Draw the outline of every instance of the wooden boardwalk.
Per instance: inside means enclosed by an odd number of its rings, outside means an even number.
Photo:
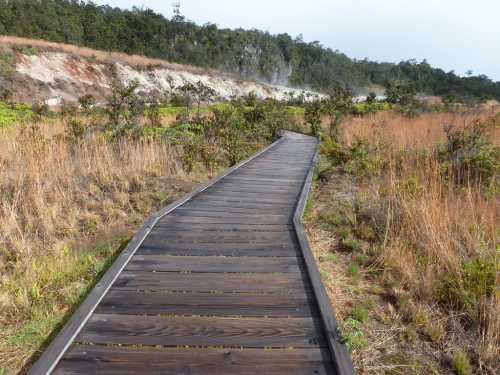
[[[352,366],[336,331],[335,319],[308,246],[303,229],[298,221],[302,214],[311,180],[317,142],[314,138],[287,132],[284,137],[256,156],[161,212],[146,224],[96,287],[31,370],[31,374],[243,374],[353,374]]]

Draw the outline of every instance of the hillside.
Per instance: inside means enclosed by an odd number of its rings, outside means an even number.
[[[149,9],[135,8],[131,11],[96,5],[91,2],[63,0],[22,0],[18,1],[0,0],[0,33],[5,34],[80,45],[102,50],[125,52],[131,54],[139,54],[174,62],[218,69],[237,74],[240,78],[263,80],[269,83],[309,88],[325,92],[339,84],[350,87],[357,94],[364,94],[375,86],[382,86],[397,79],[413,84],[418,91],[423,94],[452,96],[460,99],[469,98],[500,98],[500,82],[494,82],[485,76],[460,77],[453,73],[434,68],[425,61],[404,61],[397,64],[351,59],[342,53],[325,48],[318,42],[306,43],[301,37],[293,38],[287,34],[274,35],[258,30],[237,30],[221,29],[213,24],[199,26],[187,20],[180,13],[169,19]]]
[[[0,83],[4,80],[5,86],[12,92],[14,101],[25,103],[45,102],[50,106],[57,106],[63,103],[76,103],[81,96],[90,94],[101,104],[109,94],[112,71],[116,70],[119,79],[125,84],[137,80],[139,94],[161,96],[185,84],[195,84],[200,81],[213,90],[217,100],[227,100],[233,97],[241,97],[253,93],[259,98],[269,98],[284,100],[304,94],[317,95],[312,92],[307,92],[297,89],[245,80],[224,72],[191,66],[171,63],[162,60],[117,53],[111,53],[68,45],[14,37],[0,37]]]

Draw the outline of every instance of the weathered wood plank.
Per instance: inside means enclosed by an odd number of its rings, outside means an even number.
[[[212,231],[223,232],[227,231],[232,232],[290,232],[293,228],[292,224],[276,225],[266,225],[252,224],[248,225],[242,224],[194,224],[174,223],[164,225],[158,225],[151,231],[155,233],[155,229],[165,230],[186,231],[206,231],[210,232]]]
[[[82,343],[109,344],[129,344],[176,346],[220,346],[266,348],[316,348],[324,346],[325,342],[318,321],[313,318],[254,318],[210,317],[178,317],[101,314],[94,314],[89,320],[75,341]]]
[[[275,224],[279,225],[290,224],[293,220],[287,215],[273,215],[269,214],[263,215],[254,214],[250,215],[232,214],[223,215],[214,213],[212,214],[205,212],[199,212],[198,216],[189,216],[181,213],[177,210],[175,215],[170,215],[162,219],[160,224],[177,223],[208,224],[253,224],[264,225],[262,224],[270,225]]]
[[[237,294],[225,293],[221,294],[209,293],[150,293],[130,291],[123,291],[111,289],[101,302],[96,311],[98,313],[140,315],[151,315],[162,314],[166,315],[223,316],[257,316],[280,317],[304,317],[317,316],[318,312],[313,300],[304,295],[293,295]]]
[[[301,274],[244,273],[185,273],[130,271],[123,271],[113,286],[115,289],[137,291],[184,291],[207,292],[250,293],[261,293],[292,294],[307,293],[310,289],[310,285],[303,279]]]
[[[266,258],[262,257],[250,257],[184,256],[150,255],[135,255],[125,269],[127,271],[148,271],[171,272],[203,272],[214,273],[221,272],[244,273],[295,273],[300,272],[300,267],[304,265],[295,257]]]
[[[292,246],[280,244],[181,244],[163,243],[145,241],[142,246],[138,249],[137,254],[168,255],[191,256],[233,256],[237,257],[242,256],[271,257],[285,257],[296,256],[300,254],[297,244]]]
[[[163,242],[161,241],[179,243],[228,243],[281,243],[286,244],[295,241],[295,235],[293,231],[287,232],[282,231],[280,232],[265,232],[235,231],[210,231],[212,232],[194,230],[190,231],[180,231],[170,230],[167,226],[162,232],[158,231],[152,232],[149,236],[149,241]]]
[[[134,375],[146,373],[154,375],[232,375],[236,374],[247,375],[263,374],[270,375],[302,375],[306,374],[321,375],[331,374],[329,353],[323,349],[243,349],[227,349],[165,348],[161,349],[147,348],[132,348],[80,345],[74,345],[55,371],[56,375],[86,375],[90,374],[113,375]]]

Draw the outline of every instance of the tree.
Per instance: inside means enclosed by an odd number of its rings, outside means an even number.
[[[202,103],[207,103],[212,102],[216,95],[216,91],[209,86],[204,84],[202,81],[199,81],[195,84],[189,82],[182,85],[179,89],[182,93],[192,100],[197,104],[197,116],[200,117],[200,108]],[[189,103],[187,109],[189,109]]]
[[[407,105],[414,103],[416,99],[416,92],[415,88],[412,84],[404,83],[400,81],[395,81],[387,83],[386,88],[386,98],[387,102],[394,104]]]
[[[111,87],[111,95],[109,98],[107,105],[107,111],[110,122],[110,126],[115,136],[120,136],[125,134],[130,129],[138,126],[138,118],[144,113],[145,103],[136,93],[139,83],[135,80],[125,84],[121,81],[117,73],[116,69],[113,69]]]
[[[351,110],[353,106],[353,100],[352,95],[350,91],[341,86],[336,86],[331,92],[328,98],[323,101],[323,112],[329,116],[329,128],[330,136],[335,139],[337,138],[338,128],[343,116]]]
[[[310,124],[311,131],[312,136],[317,136],[320,134],[321,124],[321,118],[322,106],[320,100],[316,100],[309,102],[306,106],[305,111],[305,115],[304,115],[306,123]]]

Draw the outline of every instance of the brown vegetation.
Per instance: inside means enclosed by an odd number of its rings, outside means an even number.
[[[65,313],[77,303],[127,239],[153,208],[165,203],[192,187],[191,181],[206,177],[185,173],[178,156],[178,152],[164,140],[141,140],[124,138],[118,141],[112,141],[97,133],[77,143],[68,137],[68,124],[62,119],[49,119],[38,123],[1,130],[0,137],[0,271],[0,373],[18,370],[39,347],[64,317]]]
[[[386,112],[359,118],[347,118],[341,126],[340,145],[328,139],[323,144],[323,158],[315,194],[315,206],[310,215],[309,225],[316,253],[335,306],[341,318],[343,329],[353,353],[355,364],[360,373],[422,374],[454,372],[458,374],[478,373],[493,374],[499,371],[500,329],[499,263],[498,252],[498,215],[500,208],[498,197],[498,181],[500,130],[500,115],[493,112],[474,114],[429,113],[412,119],[394,113]]]

